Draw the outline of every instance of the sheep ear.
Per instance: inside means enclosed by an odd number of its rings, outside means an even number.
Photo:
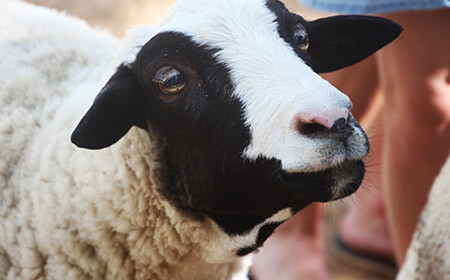
[[[143,98],[142,91],[137,78],[131,69],[122,64],[102,89],[95,99],[93,104],[73,132],[71,138],[72,143],[82,148],[93,149],[99,149],[107,147],[118,141],[134,124],[145,129],[145,115],[143,112]]]
[[[310,44],[307,52],[311,59],[311,67],[318,73],[328,72],[340,69],[349,66],[362,60],[375,52],[395,39],[401,33],[402,29],[399,25],[389,20],[379,17],[350,15],[348,16],[337,16],[319,19],[314,21],[308,22],[306,28],[309,35]]]

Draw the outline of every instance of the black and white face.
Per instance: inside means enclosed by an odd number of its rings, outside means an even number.
[[[257,242],[238,252],[242,255],[259,246],[281,222],[312,202],[334,200],[353,193],[361,183],[365,169],[362,159],[367,155],[369,148],[367,137],[350,113],[351,105],[349,98],[320,77],[317,73],[336,70],[360,61],[394,39],[402,31],[399,26],[385,19],[362,16],[338,16],[310,22],[288,11],[278,0],[182,0],[175,5],[164,20],[156,27],[136,29],[129,37],[124,62],[100,93],[93,105],[73,134],[72,141],[79,146],[87,148],[102,148],[113,144],[134,125],[149,130],[161,147],[160,190],[176,206],[197,215],[211,217],[227,235],[245,235],[256,228]]]

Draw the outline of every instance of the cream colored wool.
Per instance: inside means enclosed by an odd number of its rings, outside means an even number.
[[[397,278],[399,280],[420,280],[424,279],[439,280],[450,279],[450,188],[450,156],[437,178],[430,192],[427,204],[421,216],[410,247],[408,251],[406,261]]]
[[[228,246],[235,241],[218,230],[212,221],[196,222],[186,218],[162,199],[155,191],[157,183],[152,176],[156,156],[147,132],[134,128],[113,147],[98,151],[81,150],[70,143],[70,134],[82,115],[87,110],[95,95],[114,71],[113,56],[119,42],[106,32],[94,30],[81,21],[57,12],[17,1],[3,0],[0,11],[0,152],[0,279],[232,279],[245,279],[248,262],[236,257],[233,250],[242,245]]]

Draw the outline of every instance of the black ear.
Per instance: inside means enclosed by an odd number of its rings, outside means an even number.
[[[318,73],[328,72],[340,69],[351,65],[362,60],[392,41],[401,33],[402,29],[399,25],[389,20],[379,17],[350,15],[348,16],[337,16],[319,19],[306,24],[306,28],[309,35],[310,44],[307,52],[312,60],[311,67]]]
[[[143,112],[143,94],[137,78],[131,69],[123,65],[118,68],[116,72],[105,85],[95,99],[93,104],[84,116],[72,134],[71,139],[72,143],[82,148],[95,149],[99,149],[107,147],[113,144],[126,134],[131,127],[135,125],[145,128],[145,115]]]

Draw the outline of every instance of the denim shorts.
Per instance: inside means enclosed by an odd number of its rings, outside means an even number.
[[[299,0],[304,4],[313,8],[340,13],[371,13],[369,14],[378,13],[385,13],[398,11],[415,10],[425,10],[445,8],[450,8],[450,0]]]

